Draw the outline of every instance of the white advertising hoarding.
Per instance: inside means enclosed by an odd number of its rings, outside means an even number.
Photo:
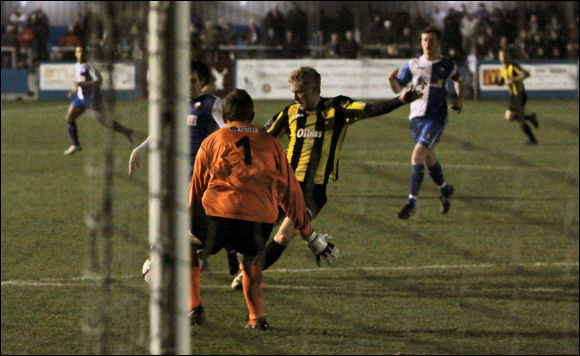
[[[288,77],[291,72],[301,66],[309,66],[315,68],[321,75],[321,95],[327,97],[345,95],[355,99],[370,99],[391,98],[397,96],[390,88],[387,77],[388,73],[397,68],[401,70],[407,60],[406,59],[332,60],[302,59],[298,60],[236,60],[236,88],[244,89],[255,99],[285,99],[292,100],[293,96],[289,88]]]
[[[530,73],[530,77],[526,79],[524,83],[526,90],[558,91],[573,90],[577,90],[577,81],[578,75],[576,63],[520,63],[521,67]],[[502,87],[494,85],[491,78],[499,73],[502,64],[481,64],[479,67],[479,76],[480,90],[484,92],[502,90]],[[504,86],[503,90],[507,90]]]
[[[75,82],[74,68],[74,64],[68,63],[43,63],[39,65],[39,90],[52,91],[72,90],[74,80]],[[113,69],[114,74],[113,79],[113,85],[116,90],[135,90],[136,86],[135,77],[135,65],[126,63],[115,63]],[[100,69],[103,79],[103,88],[107,88],[108,82],[108,73]]]

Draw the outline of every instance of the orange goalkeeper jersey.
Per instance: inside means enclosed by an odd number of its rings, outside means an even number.
[[[277,139],[270,135],[265,130],[245,122],[232,122],[225,127],[214,132],[203,141],[196,157],[192,179],[190,183],[189,202],[194,217],[195,211],[203,206],[207,215],[228,218],[267,223],[275,223],[278,216],[278,207],[281,207],[304,237],[312,232],[300,186],[287,160],[285,153]]]

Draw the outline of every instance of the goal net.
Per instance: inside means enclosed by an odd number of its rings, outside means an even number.
[[[189,264],[188,211],[187,204],[188,138],[182,124],[187,111],[189,41],[187,24],[189,9],[188,2],[90,2],[87,9],[88,29],[85,45],[89,54],[89,60],[103,76],[104,127],[112,129],[92,130],[86,146],[86,166],[88,206],[86,221],[88,232],[87,244],[89,257],[86,278],[92,282],[88,292],[86,317],[83,328],[87,341],[87,352],[101,354],[118,353],[189,354],[189,324],[187,320],[187,304]],[[149,136],[149,154],[139,158],[141,168],[128,177],[126,173],[129,159],[125,139],[115,131],[121,125],[131,130],[131,150]],[[144,260],[149,258],[152,264],[150,285],[146,284],[139,273]],[[143,94],[134,82],[132,98],[128,99],[125,80],[137,82],[139,77],[147,92]],[[132,78],[126,72],[136,73]]]

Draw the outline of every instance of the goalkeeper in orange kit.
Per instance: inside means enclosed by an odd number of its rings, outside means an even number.
[[[265,244],[278,217],[278,207],[280,206],[318,259],[334,259],[339,251],[328,240],[330,236],[316,233],[312,227],[300,186],[278,140],[261,128],[251,124],[254,118],[253,101],[244,90],[235,89],[224,98],[222,115],[226,126],[218,130],[204,140],[197,155],[190,187],[191,230],[193,242],[190,305],[190,318],[193,325],[201,325],[205,318],[200,293],[200,264],[196,249],[202,248],[211,255],[228,246],[238,251],[243,277],[243,291],[249,311],[249,321],[246,327],[262,330],[270,329],[264,314],[262,298],[262,270]]]

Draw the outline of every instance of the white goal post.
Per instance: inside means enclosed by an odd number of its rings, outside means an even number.
[[[172,1],[151,1],[149,13],[149,52],[148,56],[150,76],[149,87],[149,132],[150,136],[149,167],[149,240],[151,247],[152,280],[150,286],[150,353],[155,354],[190,354],[190,326],[187,316],[188,312],[187,305],[189,290],[189,223],[187,182],[189,158],[189,142],[185,123],[189,86],[189,36],[188,27],[190,2]]]

